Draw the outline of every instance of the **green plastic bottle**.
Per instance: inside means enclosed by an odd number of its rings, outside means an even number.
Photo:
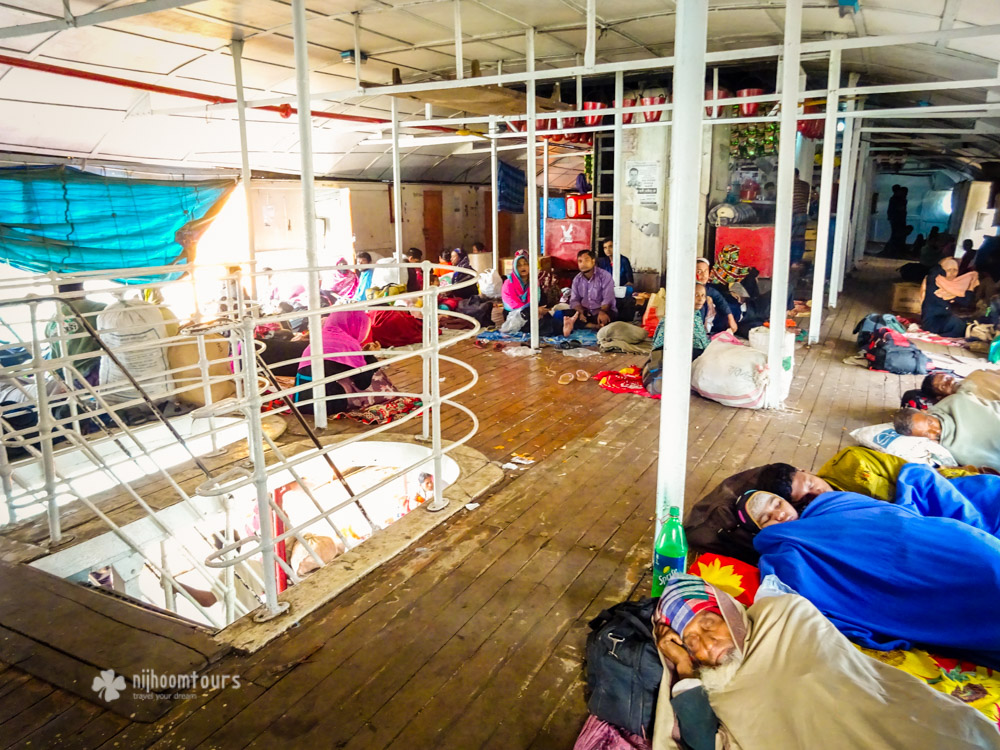
[[[988,360],[991,363],[1000,363],[1000,337],[997,337],[992,343],[989,349]]]
[[[671,507],[667,519],[664,523],[655,541],[653,572],[652,596],[656,597],[661,595],[668,579],[672,572],[677,571],[683,572],[686,568],[686,560],[688,548],[678,508]]]

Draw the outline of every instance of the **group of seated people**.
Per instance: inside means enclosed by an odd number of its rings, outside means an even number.
[[[654,619],[654,637],[665,667],[657,708],[653,748],[906,748],[999,748],[998,726],[969,705],[977,696],[940,693],[893,666],[896,655],[917,648],[991,669],[1000,667],[1000,475],[973,466],[939,470],[854,446],[841,451],[814,474],[781,462],[751,469],[731,477],[693,506],[684,525],[691,548],[736,558],[759,568],[761,585],[751,606],[745,607],[721,589],[691,575],[675,573],[662,593]],[[873,658],[854,645],[874,653],[889,652],[883,659]]]

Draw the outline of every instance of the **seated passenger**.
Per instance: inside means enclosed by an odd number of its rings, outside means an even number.
[[[709,724],[708,733],[719,737],[702,739],[699,746],[775,750],[810,748],[829,750],[965,750],[1000,747],[1000,734],[992,722],[975,709],[933,689],[899,669],[875,660],[854,648],[807,599],[795,594],[759,597],[748,609],[700,578],[676,573],[669,581],[654,616],[654,636],[662,657],[676,666],[678,681],[671,685],[671,670],[665,669],[657,703],[653,742],[655,750],[678,747],[674,739],[678,717],[681,737],[686,738],[683,705],[692,693],[703,693],[718,722]]]
[[[322,330],[324,365],[323,377],[329,377],[344,373],[377,361],[374,357],[361,354],[369,338],[372,321],[364,311],[334,311],[325,319]],[[333,411],[346,411],[350,408],[359,408],[383,401],[384,397],[374,396],[377,392],[395,390],[382,370],[370,369],[324,384],[327,399],[344,394],[355,394],[346,399],[336,399]],[[311,346],[307,346],[302,354],[303,360],[298,367],[296,385],[312,382]],[[306,402],[313,398],[311,390],[306,389],[295,394],[295,402]],[[312,403],[303,403],[301,411],[312,412]]]
[[[943,336],[956,338],[965,337],[967,322],[952,311],[952,306],[959,304],[971,305],[975,299],[974,291],[978,283],[978,275],[974,271],[958,278],[958,263],[953,257],[945,257],[930,272],[926,278],[923,302],[921,309],[921,326],[926,330]]]
[[[358,284],[354,296],[354,301],[361,301],[367,299],[367,293],[371,286],[374,272],[371,268],[358,271]],[[356,264],[372,264],[372,258],[370,254],[366,252],[361,252],[356,254]]]
[[[696,283],[695,288],[695,311],[693,327],[692,344],[692,360],[698,358],[708,346],[709,342],[709,334],[705,324],[705,319],[700,313],[706,304],[707,296],[706,286],[702,283]]]
[[[577,313],[576,326],[598,329],[617,319],[617,309],[612,274],[596,266],[595,254],[590,249],[580,250],[577,256],[579,273],[574,277],[571,287],[570,306]]]
[[[957,393],[942,400],[925,411],[909,408],[900,409],[894,417],[894,428],[902,435],[925,437],[938,442],[951,453],[958,463],[980,467],[986,467],[1000,471],[1000,401],[987,401],[966,393]]]
[[[420,269],[416,268],[406,268],[407,276],[406,288],[407,292],[419,291],[423,289],[423,275]],[[421,250],[412,246],[407,252],[407,263],[421,263],[423,259],[423,254]]]
[[[514,268],[501,288],[501,298],[505,309],[508,313],[507,322],[503,327],[504,333],[513,333],[526,329],[530,313],[530,275],[528,255],[526,250],[522,249],[516,252],[514,259]],[[541,336],[571,335],[577,316],[564,316],[562,311],[550,312],[548,307],[540,303],[538,308],[539,320],[539,331]]]
[[[613,276],[612,266],[613,252],[613,240],[608,239],[603,241],[597,261],[597,266]],[[619,255],[619,281],[621,286],[632,286],[634,283],[634,272],[628,257],[623,254]]]
[[[711,335],[728,330],[734,334],[737,329],[737,321],[731,310],[728,302],[722,293],[708,284],[712,264],[705,258],[701,257],[696,260],[696,281],[704,286],[707,296],[706,302],[701,309],[701,315]]]
[[[458,289],[445,288],[440,295],[446,297],[453,297],[461,299],[467,299],[478,294],[478,286],[474,283],[464,288]],[[471,271],[474,270],[466,252],[461,248],[454,248],[450,253],[450,264],[455,267],[467,269]],[[463,273],[457,273],[453,275],[454,280],[453,283],[456,284],[468,281],[470,275]]]
[[[925,465],[909,464],[899,473],[895,504],[847,492],[823,492],[800,510],[774,494],[758,490],[747,491],[736,503],[736,516],[754,536],[762,577],[772,574],[815,605],[845,635],[862,646],[880,650],[907,649],[917,646],[996,669],[1000,664],[1000,540],[1000,490],[1000,476],[970,477],[949,482]]]
[[[976,370],[964,378],[948,371],[936,371],[927,375],[922,382],[921,389],[924,396],[935,403],[946,397],[959,393],[964,393],[975,396],[987,401],[993,401],[1000,400],[1000,370]]]

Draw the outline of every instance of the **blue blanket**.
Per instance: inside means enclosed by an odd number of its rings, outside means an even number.
[[[860,645],[882,650],[908,649],[915,645],[1000,669],[1000,540],[982,528],[996,525],[996,512],[986,520],[976,501],[996,506],[998,498],[986,496],[994,482],[939,482],[920,471],[901,470],[895,504],[848,492],[824,493],[807,506],[798,520],[770,526],[758,533],[753,544],[760,553],[760,577],[773,573],[820,609],[842,633]],[[940,511],[949,517],[923,516]],[[960,491],[972,486],[969,497]]]

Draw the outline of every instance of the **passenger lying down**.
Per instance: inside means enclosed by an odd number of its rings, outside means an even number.
[[[1000,627],[1000,476],[965,477],[950,482],[925,465],[907,464],[897,477],[895,503],[887,503],[851,492],[825,492],[799,509],[773,493],[751,490],[738,499],[734,508],[740,523],[753,534],[762,577],[772,574],[815,605],[844,635],[862,646],[880,650],[909,649],[914,646],[996,669],[1000,666]]]
[[[990,720],[971,707],[934,690],[908,674],[869,657],[854,648],[805,597],[787,593],[761,598],[769,581],[764,584],[755,603],[748,609],[700,578],[675,573],[662,595],[654,619],[654,632],[662,659],[676,665],[677,681],[671,686],[671,670],[666,667],[657,702],[653,750],[678,750],[678,728],[692,750],[726,747],[732,750],[822,748],[826,750],[892,749],[907,750],[970,750],[974,748],[1000,748],[1000,734]],[[710,712],[693,710],[706,697],[718,723],[703,718]],[[685,726],[694,717],[702,719],[695,727]]]
[[[733,511],[733,502],[748,489],[766,490],[783,497],[799,510],[810,500],[822,493],[836,490],[854,492],[881,500],[892,501],[896,493],[896,478],[906,462],[901,458],[858,446],[842,449],[814,473],[783,463],[770,464],[741,472],[728,478],[695,504],[686,518],[685,531],[690,547],[698,552],[712,552],[737,558],[756,565],[758,554],[754,548],[752,535],[739,525]],[[981,471],[975,467],[939,468],[939,473],[948,478],[977,475]]]

